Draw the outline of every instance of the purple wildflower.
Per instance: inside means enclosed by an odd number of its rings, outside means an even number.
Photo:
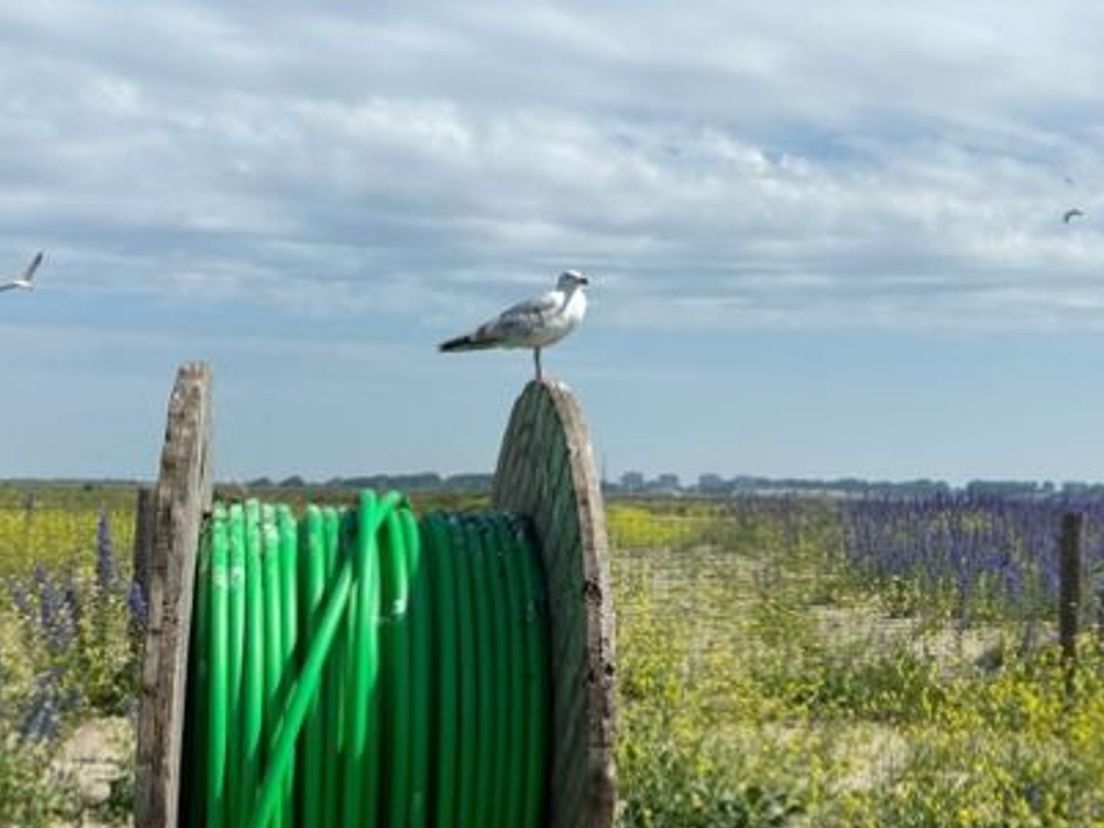
[[[114,587],[116,572],[112,541],[108,517],[105,510],[101,509],[98,520],[96,562],[96,582],[98,594],[107,594]]]
[[[45,575],[40,579],[36,579],[38,583],[38,600],[39,622],[40,628],[48,635],[55,629],[61,613],[61,599],[52,579]]]
[[[127,603],[130,614],[131,623],[139,629],[144,629],[147,621],[148,613],[148,602],[141,584],[136,580],[132,580],[129,587],[127,597]]]
[[[22,739],[32,741],[43,741],[52,739],[57,733],[61,709],[57,684],[58,674],[57,669],[53,669],[39,675],[36,679],[36,689],[19,729]]]

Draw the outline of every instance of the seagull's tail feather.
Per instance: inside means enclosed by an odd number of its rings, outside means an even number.
[[[442,352],[452,352],[487,349],[495,347],[498,343],[497,340],[476,334],[468,334],[445,341],[438,346],[438,350]]]

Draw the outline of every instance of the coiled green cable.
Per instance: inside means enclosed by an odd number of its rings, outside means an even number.
[[[459,828],[524,828],[538,825],[542,816],[549,717],[549,660],[546,604],[538,554],[524,523],[507,513],[429,514],[419,523],[404,496],[364,491],[355,509],[308,506],[299,519],[284,504],[216,504],[202,534],[198,557],[186,708],[182,810],[191,826],[433,826]]]

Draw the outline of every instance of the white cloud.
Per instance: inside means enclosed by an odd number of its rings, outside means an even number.
[[[95,3],[64,1],[4,7],[0,21],[16,45],[0,79],[1,246],[13,252],[47,245],[58,263],[57,283],[70,290],[202,297],[203,301],[301,306],[308,314],[390,314],[436,324],[454,297],[472,314],[496,309],[512,282],[546,279],[568,264],[595,271],[597,307],[613,324],[844,328],[849,326],[1096,327],[1104,249],[1103,53],[1095,43],[1104,8],[1073,0],[1038,7],[938,2],[908,6],[848,0],[821,9],[803,4],[706,3],[692,11],[670,4],[518,4],[383,4],[355,12],[345,7],[123,3],[109,16]],[[1065,226],[1059,216],[1073,202],[1089,215]]]

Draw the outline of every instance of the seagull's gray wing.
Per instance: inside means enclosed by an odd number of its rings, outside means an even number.
[[[14,289],[18,286],[12,282],[8,282],[6,283],[0,284],[0,292]]]
[[[26,269],[22,277],[23,281],[30,282],[32,281],[36,271],[42,262],[44,257],[44,251],[39,251],[34,257]]]
[[[549,291],[541,296],[520,302],[508,308],[497,317],[481,326],[477,332],[477,336],[497,339],[529,336],[537,328],[544,324],[549,315],[555,312],[562,305],[562,294],[558,291]]]

